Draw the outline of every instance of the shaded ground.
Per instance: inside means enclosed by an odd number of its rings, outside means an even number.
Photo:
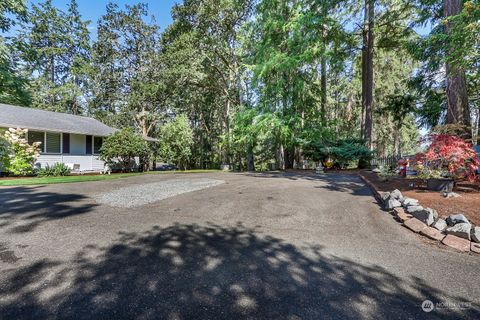
[[[0,211],[3,223],[0,230],[0,319],[83,319],[100,318],[131,319],[250,318],[309,319],[330,318],[347,319],[400,318],[479,318],[479,257],[425,244],[410,232],[401,228],[386,214],[379,210],[365,185],[356,176],[337,174],[319,176],[292,174],[212,174],[190,176],[225,180],[225,184],[129,209],[96,204],[94,195],[122,187],[174,178],[166,175],[146,176],[102,182],[28,188],[0,189],[0,199],[5,205]],[[465,303],[466,309],[438,309],[428,314],[422,311],[421,304],[426,298],[434,302]],[[27,224],[30,228],[18,229],[21,224]]]
[[[471,185],[462,185],[455,192],[461,195],[461,197],[455,198],[446,198],[439,192],[425,190],[422,186],[423,182],[420,180],[414,180],[399,178],[393,178],[386,182],[380,181],[377,174],[370,171],[362,171],[362,174],[378,187],[381,192],[391,191],[397,189],[401,190],[406,196],[418,199],[422,206],[433,208],[439,212],[440,216],[446,218],[449,214],[462,213],[471,221],[476,225],[480,225],[480,192],[471,189]],[[461,191],[468,187],[468,192]],[[415,183],[415,188],[409,184]]]

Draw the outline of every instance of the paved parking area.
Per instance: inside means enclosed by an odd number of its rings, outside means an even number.
[[[248,174],[211,173],[207,174],[146,175],[116,180],[44,186],[0,188],[0,319],[32,319],[55,318],[87,319],[96,318],[111,319],[271,318],[290,319],[348,318],[355,319],[388,318],[480,318],[480,257],[462,253],[428,242],[398,225],[389,214],[379,210],[368,188],[354,175],[332,174],[324,176],[292,174]],[[219,181],[223,183],[172,196],[159,201],[149,201],[130,206],[117,206],[99,200],[99,195],[116,194],[126,189],[144,193],[148,184],[167,185],[175,180],[188,186],[193,181]],[[420,306],[425,299],[450,306],[425,313]]]

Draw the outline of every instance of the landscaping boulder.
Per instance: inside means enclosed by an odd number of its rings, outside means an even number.
[[[391,198],[399,200],[403,198],[402,193],[397,189],[396,189],[390,193],[390,196]]]
[[[409,211],[413,216],[427,225],[431,226],[438,217],[438,213],[434,210],[430,208],[426,208],[420,207],[423,209],[419,209],[411,212]],[[407,210],[408,212],[408,208],[412,208],[408,206]]]
[[[414,206],[418,206],[419,204],[418,200],[411,198],[406,197],[406,198],[403,199],[402,205],[405,207]]]
[[[418,205],[419,206],[408,206],[406,209],[407,212],[411,214],[413,214],[415,212],[419,211],[423,211],[424,209],[423,207]]]
[[[441,242],[446,245],[461,251],[468,252],[470,251],[471,246],[471,242],[465,239],[460,238],[456,236],[448,234]]]
[[[438,218],[438,213],[435,209],[429,208],[426,209],[428,213],[427,222],[426,222],[429,226],[433,224]]]
[[[422,230],[427,227],[424,223],[419,220],[415,218],[411,218],[413,219],[406,220],[403,224],[404,226],[413,231],[417,233],[418,233]]]
[[[401,207],[401,203],[396,199],[390,199],[386,202],[385,209],[390,210],[397,207]]]
[[[471,239],[470,232],[472,227],[470,223],[458,223],[453,226],[446,229],[446,233],[452,235],[465,239],[469,240]]]
[[[453,215],[449,215],[451,216],[447,217],[446,221],[449,227],[450,226],[454,226],[455,224],[462,223],[470,223],[466,217],[462,214],[455,214]]]
[[[444,192],[443,195],[445,198],[453,198],[460,197],[460,195],[454,192]]]
[[[420,235],[421,234],[429,238],[434,240],[441,241],[444,239],[445,235],[440,231],[434,228],[430,227],[426,227],[420,231]]]
[[[438,218],[432,225],[432,227],[440,231],[442,231],[446,229],[447,228],[447,224],[444,219]]]
[[[390,192],[384,192],[381,197],[383,202],[386,203],[390,198]]]
[[[471,237],[472,241],[479,243],[480,243],[480,226],[479,228],[478,226],[471,229]]]
[[[396,220],[403,223],[404,222],[407,220],[411,219],[413,216],[409,214],[405,213],[404,209],[400,207],[396,208],[394,208],[393,212],[394,212]]]

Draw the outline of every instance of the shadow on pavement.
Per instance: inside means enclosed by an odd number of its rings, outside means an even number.
[[[298,248],[279,239],[257,235],[255,231],[239,225],[232,227],[188,225],[177,224],[163,229],[156,227],[145,233],[122,233],[115,244],[107,247],[87,246],[70,262],[44,261],[10,271],[1,276],[3,284],[0,288],[0,313],[4,319],[41,319],[50,318],[91,319],[147,319],[151,318],[166,319],[236,319],[241,318],[264,319],[315,319],[426,318],[420,303],[426,299],[437,301],[447,297],[451,301],[462,301],[428,286],[419,279],[402,280],[378,265],[364,265],[354,261],[323,254],[320,247]],[[447,313],[432,312],[427,315],[432,318],[474,318],[479,315],[474,309],[464,310],[440,310]]]
[[[9,227],[8,232],[19,233],[32,231],[43,222],[50,220],[54,220],[76,215],[83,214],[92,210],[97,205],[89,203],[81,203],[88,197],[78,194],[66,194],[42,191],[43,186],[36,187],[20,187],[4,188],[0,189],[0,229]]]
[[[353,195],[368,196],[372,196],[370,189],[366,186],[356,174],[332,172],[325,174],[316,174],[307,170],[305,173],[293,172],[283,172],[261,173],[245,173],[244,175],[257,178],[280,178],[292,180],[305,180],[323,183],[313,187],[317,188],[326,189],[326,190],[336,192],[346,192]]]

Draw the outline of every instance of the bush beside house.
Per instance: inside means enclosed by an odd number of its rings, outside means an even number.
[[[49,177],[66,176],[70,175],[71,171],[69,167],[68,167],[63,163],[57,163],[52,166],[47,165],[46,167],[38,169],[36,172],[37,176],[42,177]]]
[[[100,150],[100,157],[110,168],[114,168],[120,166],[123,172],[131,171],[135,165],[135,157],[146,158],[149,153],[148,144],[142,136],[137,134],[131,129],[127,128],[116,132],[105,139]]]
[[[34,164],[40,153],[40,143],[36,142],[31,145],[29,145],[25,137],[28,131],[27,129],[19,129],[9,128],[0,138],[0,156],[2,167],[2,171],[12,175],[21,176],[34,175]]]

